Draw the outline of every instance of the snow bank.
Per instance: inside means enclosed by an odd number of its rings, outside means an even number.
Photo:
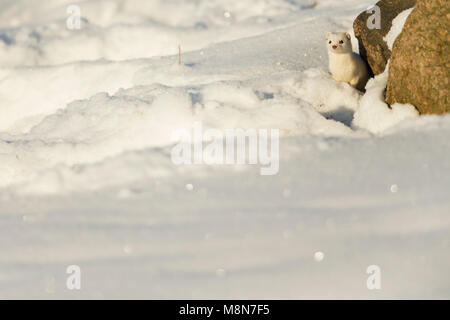
[[[0,131],[25,132],[47,115],[51,114],[64,107],[69,103],[77,99],[85,99],[99,92],[115,93],[119,88],[132,86],[133,77],[139,64],[97,63],[98,64],[78,63],[69,65],[54,67],[21,68],[12,70],[3,70],[2,83],[0,87],[0,103],[2,107],[2,116],[0,120]]]
[[[69,1],[63,0],[39,3],[33,0],[24,0],[14,3],[10,3],[0,16],[3,28],[0,32],[0,66],[37,66],[61,64],[78,61],[92,61],[102,59],[118,61],[174,54],[178,52],[178,45],[182,46],[184,52],[197,50],[212,44],[260,34],[280,27],[280,23],[272,20],[278,16],[296,11],[302,1],[254,0],[251,6],[239,0],[224,1],[218,0],[208,1],[204,0],[186,1],[180,0],[162,1],[117,0],[101,1]],[[80,7],[82,20],[80,31],[66,29],[66,21],[69,16],[66,11],[69,5]]]
[[[331,76],[318,69],[310,69],[304,72],[305,76],[291,86],[296,89],[294,95],[303,100],[307,101],[317,110],[326,117],[339,121],[349,126],[353,118],[353,114],[357,110],[361,96],[359,92],[346,83],[338,82],[334,81]]]
[[[276,0],[253,0],[251,6],[239,0],[187,0],[154,0],[150,1],[130,0],[77,1],[65,0],[49,0],[38,5],[34,0],[26,0],[8,1],[2,0],[3,4],[0,27],[5,28],[33,24],[44,24],[66,18],[66,10],[69,5],[76,5],[80,7],[82,15],[87,21],[104,28],[119,24],[139,25],[151,21],[164,25],[175,27],[190,27],[203,23],[207,26],[222,25],[228,25],[234,21],[242,21],[253,17],[264,16],[272,17],[296,11],[301,4],[308,4],[310,0],[294,0],[289,2]]]
[[[32,126],[28,134],[0,135],[4,152],[0,157],[7,170],[0,171],[1,187],[28,181],[36,186],[24,190],[48,193],[50,189],[59,192],[66,190],[84,190],[83,183],[76,183],[77,188],[72,186],[70,171],[79,172],[80,165],[93,164],[105,162],[105,171],[109,168],[105,159],[119,156],[124,152],[149,148],[170,146],[173,142],[172,133],[179,129],[190,130],[194,122],[201,121],[206,129],[211,128],[223,130],[232,128],[255,129],[276,128],[291,136],[300,135],[342,136],[351,135],[352,131],[342,123],[325,119],[312,106],[305,102],[294,101],[293,97],[271,92],[264,92],[240,82],[228,82],[203,85],[190,88],[164,86],[159,84],[122,89],[112,96],[106,93],[99,93],[87,100],[76,101],[46,117],[36,125]],[[135,169],[125,169],[129,164],[123,163],[125,173]],[[93,183],[85,183],[86,187],[93,188]],[[43,187],[48,180],[51,186]],[[125,176],[140,176],[137,174],[127,174]],[[51,172],[41,175],[42,170]],[[86,182],[93,178],[86,176]],[[55,180],[47,177],[61,177]],[[128,177],[123,181],[130,181]]]
[[[362,98],[358,109],[354,116],[353,127],[365,129],[375,134],[379,134],[390,128],[394,127],[404,120],[418,117],[420,115],[414,106],[406,104],[395,104],[390,107],[384,101],[385,91],[388,79],[388,71],[389,67],[387,66],[383,74],[381,74],[372,79],[370,79],[366,87],[366,92]]]

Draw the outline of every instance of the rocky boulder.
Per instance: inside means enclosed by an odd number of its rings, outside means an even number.
[[[390,104],[399,103],[408,103],[414,105],[421,114],[439,114],[450,112],[450,94],[449,90],[450,66],[450,0],[417,0],[416,6],[408,18],[402,32],[395,41],[389,68],[389,77],[386,95],[386,102]]]
[[[375,29],[373,26],[375,11],[363,12],[357,18],[354,23],[354,31],[359,43],[360,56],[367,62],[370,67],[373,74],[377,75],[384,72],[387,62],[391,56],[391,52],[383,38],[387,35],[391,28],[393,19],[404,10],[411,8],[415,5],[416,0],[381,0],[376,5],[380,8],[379,25]]]

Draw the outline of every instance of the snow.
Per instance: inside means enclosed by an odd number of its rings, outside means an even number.
[[[373,0],[251,0],[168,0],[17,1],[1,0],[0,5],[0,267],[0,298],[173,298],[235,299],[244,298],[277,299],[323,298],[449,298],[449,207],[449,116],[419,116],[412,105],[386,105],[382,99],[388,72],[371,79],[364,95],[346,84],[333,81],[327,70],[326,33],[330,31],[351,31],[354,18],[372,4]],[[175,165],[170,158],[175,130],[191,130],[200,121],[204,129],[277,129],[281,132],[278,175],[261,177],[259,165]],[[82,290],[73,292],[66,288],[66,268],[71,265],[81,266]],[[367,266],[379,265],[382,273],[382,291],[367,290]],[[81,30],[66,29],[67,6],[79,5],[82,15]],[[386,40],[391,44],[400,31],[407,13],[400,14]]]
[[[399,14],[396,18],[393,19],[391,28],[387,35],[383,38],[386,42],[388,46],[388,47],[392,52],[393,45],[395,41],[398,36],[402,31],[408,17],[413,10],[415,8],[411,8],[406,10],[405,10]]]
[[[373,133],[379,134],[390,128],[395,127],[397,124],[406,119],[416,118],[420,115],[414,106],[407,104],[401,104],[397,103],[389,107],[384,101],[384,93],[388,80],[389,62],[384,72],[374,78],[369,80],[369,82],[366,86],[366,92],[361,100],[358,108],[354,115],[353,125],[358,128],[363,128]]]

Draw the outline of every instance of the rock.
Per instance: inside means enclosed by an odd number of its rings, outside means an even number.
[[[402,32],[394,43],[392,56],[389,68],[389,77],[386,95],[386,102],[390,104],[399,103],[408,103],[414,105],[421,114],[440,114],[450,112],[449,90],[450,66],[450,0],[417,0],[416,6],[408,18]]]
[[[358,16],[354,23],[354,31],[359,43],[360,56],[367,62],[370,67],[373,74],[377,75],[384,72],[387,62],[391,56],[391,52],[383,38],[387,35],[391,28],[393,19],[404,10],[411,8],[415,5],[416,0],[381,0],[376,5],[381,9],[380,20],[380,29],[369,29],[367,23],[375,13],[365,11]]]

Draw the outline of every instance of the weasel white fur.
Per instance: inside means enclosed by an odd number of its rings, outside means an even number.
[[[333,33],[329,32],[326,38],[329,57],[329,68],[334,80],[341,82],[346,82],[360,91],[364,91],[366,85],[369,79],[369,75],[368,68],[366,64],[359,55],[353,52],[350,33]]]

